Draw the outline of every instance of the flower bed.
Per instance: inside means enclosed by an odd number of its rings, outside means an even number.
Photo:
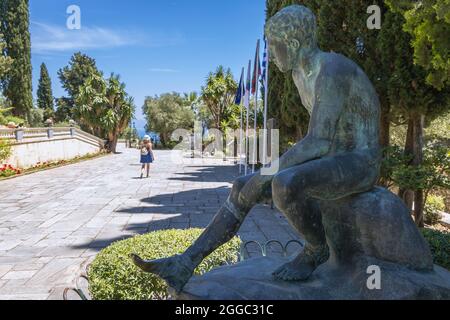
[[[36,170],[49,168],[66,164],[74,160],[60,160],[58,161],[39,162],[37,164],[27,169],[27,171],[32,171]],[[73,159],[75,160],[79,159],[77,158]]]
[[[22,169],[16,168],[10,164],[6,164],[0,165],[0,179],[13,177],[22,174],[26,174],[48,169],[55,168],[66,165],[73,164],[78,162],[95,158],[106,154],[104,151],[99,153],[86,155],[87,156],[78,157],[68,160],[49,161],[45,162],[39,162],[35,165],[31,167],[26,169]]]
[[[0,177],[9,177],[20,174],[23,172],[20,169],[16,168],[9,164],[4,164],[0,165]]]

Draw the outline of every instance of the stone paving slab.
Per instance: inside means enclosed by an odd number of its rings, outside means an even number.
[[[236,164],[231,161],[208,159],[184,159],[182,164],[171,162],[171,151],[155,151],[157,162],[153,165],[150,179],[139,179],[139,151],[122,148],[118,154],[0,182],[0,300],[23,300],[62,299],[62,290],[74,282],[83,264],[112,242],[157,230],[170,229],[203,228],[207,226],[220,206],[227,198],[232,182],[238,175]],[[244,241],[254,240],[262,242],[273,239],[279,240],[284,243],[298,237],[281,214],[264,205],[254,209],[242,227],[240,235]],[[249,247],[250,254],[256,254],[257,248]],[[280,253],[280,249],[274,248],[273,253]]]

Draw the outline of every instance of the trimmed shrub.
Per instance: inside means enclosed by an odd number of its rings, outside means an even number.
[[[5,119],[4,123],[1,124],[6,125],[11,122],[12,122],[17,125],[23,124],[27,122],[22,118],[17,117],[13,116],[6,116]]]
[[[11,147],[7,140],[0,139],[0,165],[4,160],[8,159],[11,154]]]
[[[191,229],[187,230],[171,230],[159,231],[117,242],[100,252],[88,270],[89,282],[89,289],[93,300],[161,300],[169,298],[166,283],[154,275],[143,272],[133,264],[129,256],[134,253],[147,260],[166,258],[184,252],[202,233],[203,229]],[[239,238],[234,238],[205,259],[195,272],[196,275],[200,275],[220,266],[237,262],[237,256],[241,242]]]
[[[445,203],[443,198],[438,196],[430,195],[427,200],[425,207],[425,223],[432,226],[438,224],[442,220],[442,216],[441,212],[445,210]]]
[[[39,108],[32,108],[29,113],[28,122],[28,124],[32,127],[43,127],[44,123],[44,110]]]
[[[437,231],[430,229],[423,229],[422,232],[425,238],[429,244],[434,258],[434,263],[443,267],[450,270],[450,232],[445,232]]]

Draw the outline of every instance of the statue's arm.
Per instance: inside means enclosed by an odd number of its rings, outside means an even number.
[[[280,158],[279,169],[281,171],[289,168],[312,160],[317,159],[329,154],[336,132],[337,124],[342,113],[344,102],[345,83],[340,82],[335,74],[331,74],[321,73],[318,78],[316,88],[316,99],[311,118],[309,130],[307,136],[286,153]]]

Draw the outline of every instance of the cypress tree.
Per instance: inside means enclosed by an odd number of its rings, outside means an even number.
[[[12,59],[9,57],[3,54],[3,51],[6,45],[3,39],[3,35],[1,33],[0,36],[0,81],[4,79],[7,74],[8,70],[9,71],[12,64]]]
[[[12,105],[13,109],[12,111],[15,116],[28,117],[29,112],[33,106],[32,87],[31,45],[29,29],[29,0],[2,0],[0,11],[0,33],[3,34],[6,45],[3,53],[12,58],[14,63],[9,71],[8,76],[3,82],[4,94]]]
[[[51,80],[49,76],[47,66],[42,62],[40,69],[40,76],[38,89],[37,94],[37,101],[38,107],[44,110],[53,110],[54,108],[52,89],[51,84]]]

